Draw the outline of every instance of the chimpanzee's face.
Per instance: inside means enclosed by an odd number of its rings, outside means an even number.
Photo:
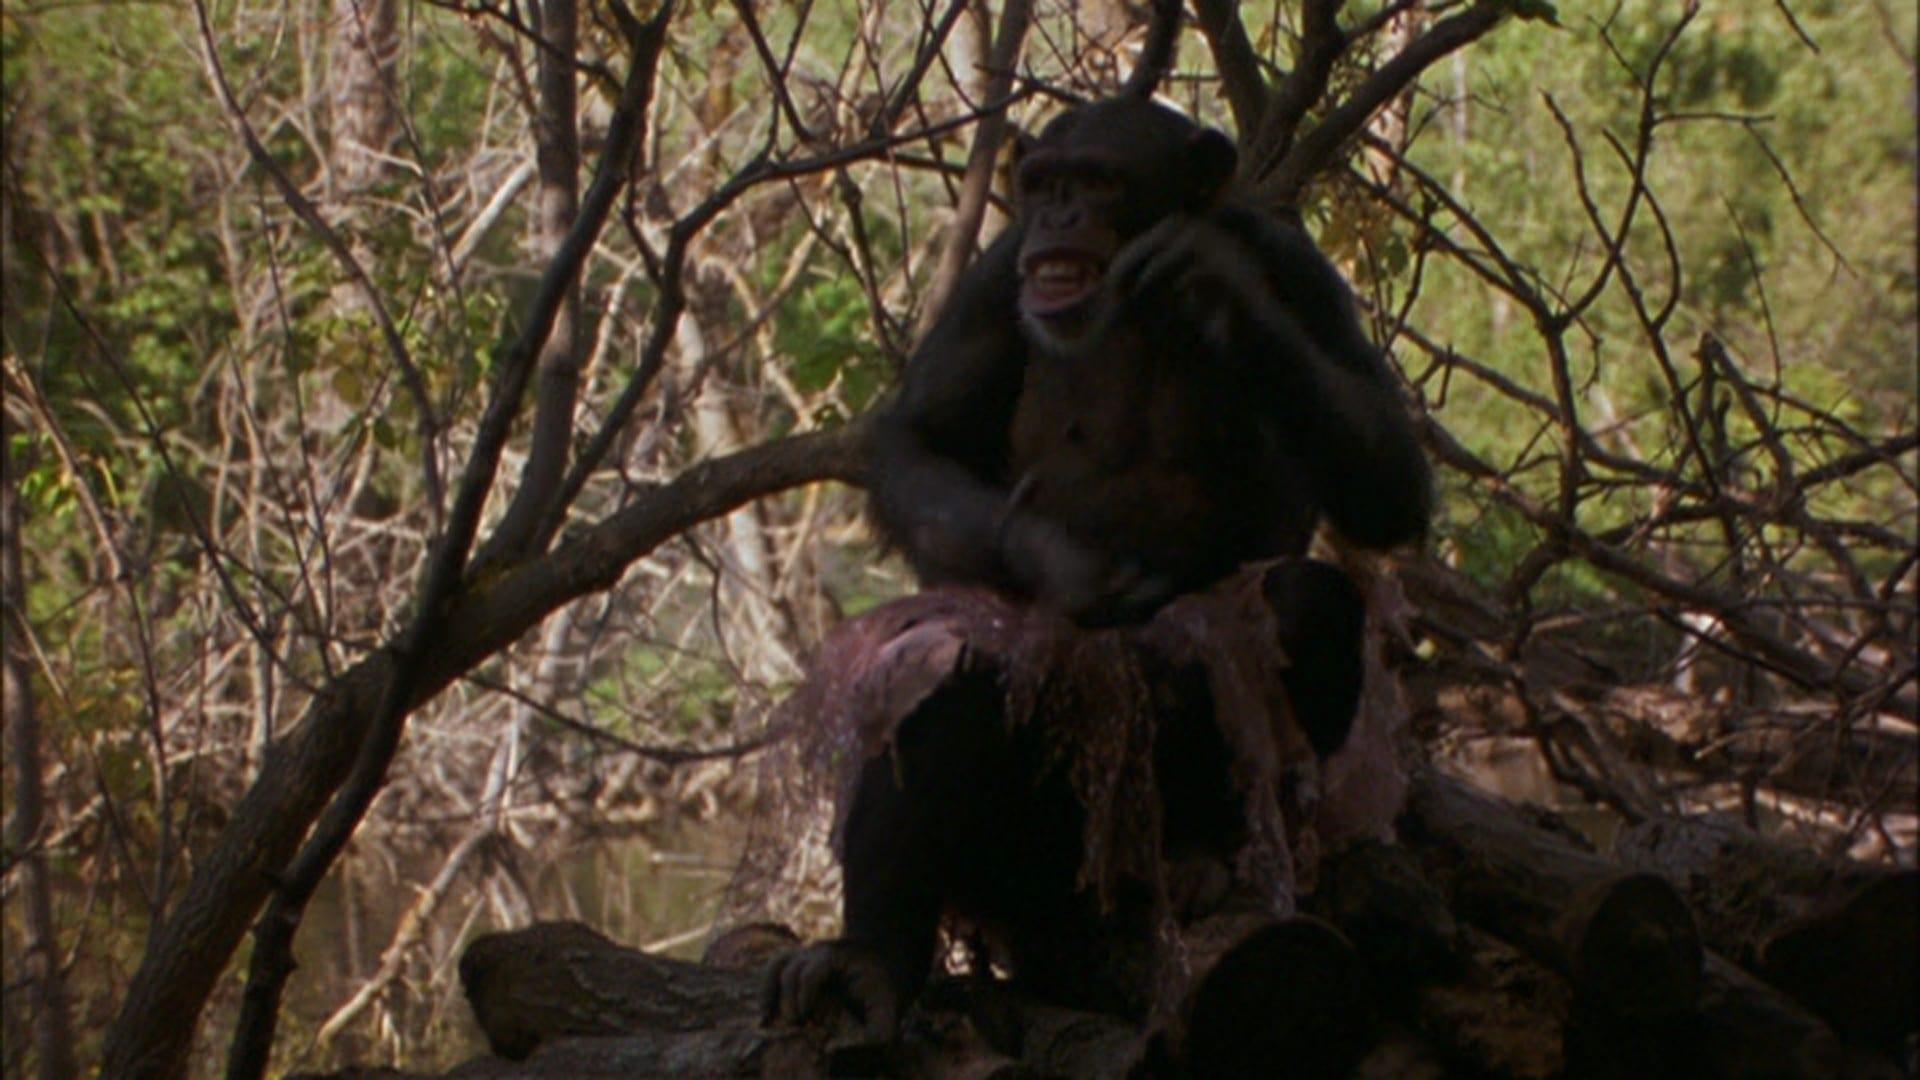
[[[1020,309],[1024,326],[1044,343],[1069,343],[1086,329],[1111,264],[1123,245],[1171,214],[1203,210],[1217,198],[1235,164],[1234,148],[1224,135],[1201,127],[1163,106],[1135,99],[1118,99],[1077,108],[1053,120],[1030,147],[1023,146],[1016,172],[1016,190],[1023,240],[1019,255]]]

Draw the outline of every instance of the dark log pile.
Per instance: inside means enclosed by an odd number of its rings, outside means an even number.
[[[1720,820],[1663,819],[1632,826],[1604,859],[1553,817],[1506,803],[1441,772],[1417,774],[1397,844],[1361,843],[1329,859],[1305,917],[1277,923],[1249,913],[1218,913],[1184,932],[1191,982],[1180,1014],[1143,1031],[1116,1018],[1051,1007],[995,982],[954,978],[934,984],[911,1013],[898,1046],[861,1045],[850,1023],[771,1031],[759,1026],[760,966],[792,936],[761,926],[728,934],[700,965],[631,951],[576,923],[550,923],[477,939],[460,965],[466,994],[495,1054],[446,1075],[479,1078],[886,1075],[937,1078],[1068,1076],[1657,1077],[1911,1077],[1914,1063],[1916,922],[1920,874],[1823,863]],[[338,1076],[401,1076],[360,1070]]]

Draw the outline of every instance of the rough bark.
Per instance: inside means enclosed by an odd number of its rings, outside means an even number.
[[[1434,877],[1448,887],[1456,914],[1510,940],[1569,978],[1582,999],[1613,1014],[1640,1017],[1668,1016],[1684,1012],[1696,1002],[1700,987],[1701,943],[1691,914],[1676,890],[1658,875],[1627,871],[1579,848],[1573,838],[1540,828],[1514,808],[1439,772],[1428,770],[1416,775],[1403,826],[1412,844],[1421,850]]]
[[[1706,944],[1744,966],[1755,967],[1768,940],[1796,921],[1803,921],[1803,931],[1815,925],[1838,925],[1860,917],[1876,920],[1876,931],[1897,936],[1901,928],[1886,920],[1903,912],[1901,903],[1868,904],[1856,911],[1847,901],[1882,882],[1886,899],[1897,900],[1903,886],[1911,901],[1916,872],[1866,866],[1841,858],[1829,858],[1764,837],[1725,816],[1656,817],[1623,829],[1613,844],[1612,858],[1631,868],[1660,874],[1679,887],[1697,917]],[[1912,950],[1901,950],[1908,969],[1912,971]],[[1912,912],[1909,907],[1905,933],[1911,941]]]
[[[1331,855],[1320,868],[1320,884],[1308,908],[1337,925],[1350,937],[1380,979],[1383,991],[1411,993],[1422,987],[1460,975],[1466,948],[1462,929],[1442,895],[1428,879],[1411,850],[1369,838]]]
[[[386,154],[399,126],[389,80],[399,49],[397,6],[394,0],[334,0],[327,80],[328,120],[331,131],[328,162],[332,183],[332,199],[342,202],[374,185],[388,169]]]
[[[1482,1074],[1519,1080],[1542,1080],[1566,1075],[1565,1030],[1571,1007],[1571,993],[1566,981],[1505,941],[1470,927],[1462,927],[1463,963],[1460,976],[1419,991],[1415,1012],[1419,1026],[1443,1044],[1448,1060],[1472,1063]]]
[[[521,931],[483,936],[468,948],[459,964],[462,985],[495,1054],[513,1060],[524,1060],[541,1044],[565,1037],[627,1034],[636,1031],[683,1032],[752,1027],[757,999],[756,977],[750,972],[703,967],[622,948],[581,923],[541,923]]]

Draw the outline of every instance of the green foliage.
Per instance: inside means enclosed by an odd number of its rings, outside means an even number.
[[[842,276],[820,276],[793,294],[782,307],[776,333],[777,350],[791,361],[790,376],[801,391],[815,393],[837,385],[837,398],[851,415],[865,410],[892,379],[892,372],[874,338],[871,307],[858,281]]]
[[[1495,5],[1506,9],[1519,20],[1540,21],[1559,26],[1559,15],[1556,5],[1545,0],[1494,0]]]
[[[701,738],[725,723],[740,689],[735,671],[711,657],[657,645],[641,645],[625,653],[618,668],[595,680],[585,689],[592,719],[614,733],[644,742],[665,738]],[[637,701],[660,701],[667,706],[660,714],[636,715],[634,706]]]
[[[1539,288],[1563,301],[1581,293],[1601,270],[1603,254],[1576,197],[1581,174],[1609,229],[1632,197],[1634,180],[1620,155],[1634,150],[1641,109],[1636,87],[1664,54],[1654,91],[1663,123],[1654,131],[1645,179],[1655,204],[1642,200],[1625,252],[1635,280],[1656,308],[1677,285],[1679,306],[1663,333],[1684,391],[1700,378],[1690,350],[1705,332],[1725,340],[1759,383],[1778,378],[1787,391],[1869,431],[1912,425],[1911,365],[1916,345],[1911,247],[1914,230],[1911,86],[1882,30],[1847,8],[1793,5],[1820,52],[1809,49],[1777,8],[1723,1],[1705,3],[1689,31],[1672,39],[1681,9],[1664,5],[1561,4],[1562,33],[1510,28],[1475,47],[1428,76],[1428,86],[1471,95],[1472,110],[1441,109],[1413,148],[1414,162],[1443,181],[1496,236],[1516,263],[1540,268]],[[1674,393],[1616,279],[1571,335],[1578,406],[1587,419],[1661,461],[1684,445],[1671,405]],[[1492,366],[1522,386],[1546,388],[1546,360],[1528,314],[1455,265],[1431,260],[1411,319],[1424,333]],[[1490,461],[1509,462],[1526,457],[1513,425],[1525,412],[1489,393],[1451,401],[1443,417],[1453,435]],[[1390,276],[1405,265],[1387,242],[1369,234],[1370,265]],[[1517,477],[1522,489],[1549,498],[1551,470],[1532,470]],[[1671,280],[1659,220],[1670,228],[1682,261],[1679,281]],[[1585,507],[1600,528],[1628,506],[1603,500]],[[1580,148],[1582,174],[1548,103],[1564,113]],[[1756,435],[1734,409],[1732,438],[1750,444]],[[1336,240],[1366,226],[1350,222],[1328,232]],[[1480,551],[1478,534],[1462,550]]]

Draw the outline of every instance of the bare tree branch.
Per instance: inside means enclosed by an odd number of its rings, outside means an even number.
[[[1437,23],[1371,75],[1295,145],[1282,142],[1274,148],[1282,155],[1270,174],[1255,173],[1261,202],[1276,205],[1295,205],[1309,179],[1330,165],[1343,145],[1362,130],[1375,111],[1396,96],[1434,62],[1484,36],[1505,17],[1509,9],[1500,3],[1482,3]],[[1306,110],[1298,102],[1318,100],[1333,62],[1324,55],[1330,49],[1336,57],[1345,40],[1328,12],[1325,24],[1317,25],[1312,17],[1321,5],[1309,0],[1309,23],[1304,39],[1307,56],[1282,88],[1280,102],[1267,128],[1296,123]]]
[[[261,143],[227,79],[213,35],[204,0],[194,0],[203,60],[219,97],[255,165],[268,175],[288,206],[324,244],[359,291],[374,316],[391,357],[415,403],[422,457],[422,474],[436,513],[443,504],[444,493],[437,462],[439,422],[424,380],[380,293],[347,245]]]
[[[929,285],[915,337],[923,335],[932,324],[973,255],[977,236],[985,216],[996,159],[1009,127],[1004,111],[987,112],[975,129],[959,199],[938,266]],[[1013,76],[1030,17],[1027,0],[1010,0],[1004,5],[988,59],[989,74],[984,97],[988,101],[1006,100],[1011,92]]]
[[[557,311],[537,361],[534,415],[526,459],[511,501],[487,544],[490,554],[507,559],[523,556],[538,539],[536,531],[557,497],[571,451],[581,367],[580,342],[581,290],[576,276]],[[578,11],[574,0],[545,0],[536,7],[539,34],[547,45],[538,55],[539,102],[534,121],[538,183],[535,251],[542,261],[553,260],[578,214],[579,139],[575,60],[578,50]]]
[[[1230,0],[1193,0],[1197,19],[1207,41],[1223,83],[1237,129],[1244,141],[1262,130],[1271,93],[1262,69],[1262,63],[1249,38],[1239,12],[1240,5]]]

